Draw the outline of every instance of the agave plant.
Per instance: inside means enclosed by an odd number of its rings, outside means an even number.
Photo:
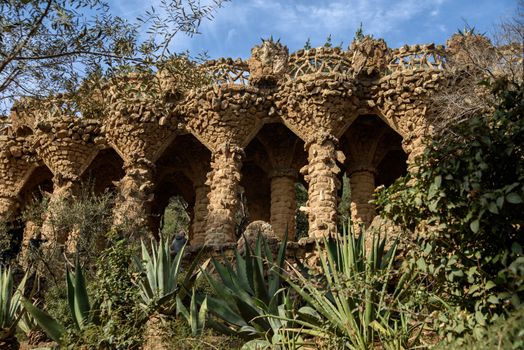
[[[232,333],[248,339],[253,338],[267,339],[272,337],[281,322],[279,319],[267,317],[267,315],[279,315],[282,311],[284,297],[282,273],[285,260],[286,239],[281,243],[276,257],[272,253],[265,239],[259,235],[257,239],[254,253],[247,243],[245,257],[236,250],[235,255],[235,263],[229,263],[226,258],[223,263],[213,259],[213,263],[219,280],[206,273],[206,278],[217,297],[207,296],[207,302],[209,311],[216,316],[216,320],[212,319],[208,320],[209,325],[218,330],[225,333]]]
[[[353,349],[371,349],[379,341],[384,348],[401,348],[416,335],[416,330],[420,331],[421,327],[411,324],[409,315],[404,308],[403,301],[415,276],[408,272],[397,274],[393,266],[397,247],[396,241],[386,250],[386,239],[373,236],[370,250],[366,250],[364,233],[357,238],[353,235],[346,235],[334,240],[324,239],[323,245],[317,243],[317,252],[320,263],[319,270],[316,274],[308,276],[297,272],[294,278],[286,277],[287,282],[308,304],[299,310],[299,317],[295,322],[301,327],[288,330],[310,335],[325,342],[336,341],[338,347]]]
[[[169,243],[162,238],[158,243],[152,242],[150,254],[146,246],[142,241],[141,248],[141,258],[136,258],[135,263],[140,276],[137,283],[140,290],[139,294],[142,301],[140,305],[144,311],[148,318],[144,335],[145,343],[144,348],[155,348],[160,346],[163,342],[165,337],[163,329],[163,320],[165,315],[173,315],[176,311],[176,297],[183,299],[190,290],[198,275],[194,273],[200,259],[200,254],[194,259],[190,267],[184,272],[185,276],[180,283],[182,268],[182,259],[185,249],[185,245],[173,259],[170,253]]]
[[[191,300],[189,307],[189,309],[185,306],[178,295],[176,300],[177,304],[177,315],[182,315],[188,323],[190,325],[192,336],[199,336],[203,333],[205,326],[208,309],[207,302],[207,296],[203,301],[198,309],[197,299],[195,295],[195,289],[193,288]]]
[[[75,264],[75,274],[67,268],[66,274],[67,294],[68,304],[73,323],[76,331],[81,331],[87,326],[93,324],[94,319],[87,291],[85,279],[77,256]],[[46,334],[53,340],[61,345],[67,330],[66,327],[46,312],[38,308],[27,300],[22,300],[24,307]]]
[[[0,349],[19,349],[19,344],[15,336],[16,327],[20,319],[23,315],[22,300],[22,296],[25,285],[27,279],[27,275],[24,276],[18,287],[15,291],[12,273],[10,268],[5,269],[0,266]]]

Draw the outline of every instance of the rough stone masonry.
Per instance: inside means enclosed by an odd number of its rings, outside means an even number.
[[[194,67],[193,78],[200,83],[191,85],[178,74],[164,70],[145,78],[138,72],[111,81],[93,97],[100,108],[98,115],[80,116],[63,107],[58,97],[36,102],[30,99],[20,101],[6,120],[0,138],[0,220],[13,221],[36,192],[49,191],[51,202],[75,195],[83,181],[91,180],[99,193],[109,188],[116,192],[115,225],[129,223],[131,227],[143,227],[153,235],[158,232],[160,218],[171,197],[177,195],[185,199],[191,219],[190,240],[193,245],[218,246],[236,241],[238,212],[244,212],[251,222],[261,220],[269,223],[278,237],[287,231],[290,240],[294,240],[297,209],[305,212],[309,221],[309,237],[322,237],[336,232],[342,174],[349,176],[352,194],[351,214],[356,222],[369,226],[375,215],[373,205],[369,203],[377,185],[390,183],[405,172],[423,147],[422,140],[432,128],[429,121],[431,95],[442,87],[453,84],[456,73],[448,64],[458,53],[438,45],[415,45],[392,49],[382,40],[366,37],[353,43],[348,50],[324,47],[289,53],[287,48],[278,42],[266,41],[252,49],[252,56],[247,60],[218,59]],[[308,190],[308,200],[305,206],[297,208],[295,190],[296,183],[302,183]],[[72,237],[54,237],[45,219],[40,238],[66,243]],[[30,222],[25,236],[35,233]]]

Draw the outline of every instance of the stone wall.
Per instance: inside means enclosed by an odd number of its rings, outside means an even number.
[[[270,222],[276,234],[281,236],[286,229],[291,240],[295,238],[295,215],[299,209],[308,215],[310,238],[336,233],[341,175],[348,174],[352,188],[352,215],[357,222],[367,225],[373,220],[374,208],[369,203],[378,178],[395,178],[405,166],[391,163],[402,161],[402,157],[387,158],[392,152],[402,150],[407,154],[409,164],[423,149],[422,141],[431,129],[429,116],[431,96],[443,86],[450,84],[452,73],[446,65],[448,52],[443,46],[417,45],[390,50],[384,41],[366,37],[353,43],[348,51],[337,48],[318,48],[290,53],[281,43],[266,41],[254,48],[248,60],[219,59],[193,67],[196,81],[188,82],[164,72],[156,75],[135,73],[109,81],[106,93],[98,102],[102,113],[95,119],[86,119],[62,105],[58,97],[43,102],[22,100],[13,111],[10,123],[5,123],[0,138],[0,219],[12,220],[24,199],[19,196],[24,184],[31,180],[31,169],[45,164],[52,171],[55,190],[53,197],[74,195],[74,188],[88,172],[93,177],[112,177],[96,183],[116,186],[115,226],[127,223],[151,230],[152,207],[158,213],[167,201],[159,198],[160,183],[167,173],[179,191],[190,199],[191,241],[195,246],[233,244],[236,240],[238,210],[242,201],[251,199],[254,219],[262,218]],[[102,150],[112,150],[120,157],[118,174],[90,171],[102,163],[93,161]],[[308,186],[309,201],[305,207],[296,208],[294,186],[302,177]],[[177,183],[176,173],[184,174],[184,182]],[[381,121],[366,124],[366,118]]]

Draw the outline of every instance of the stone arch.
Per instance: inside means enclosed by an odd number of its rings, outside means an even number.
[[[299,170],[307,163],[307,156],[304,146],[304,141],[288,128],[284,123],[265,123],[246,148],[246,157],[242,170],[242,179],[241,184],[244,189],[251,221],[256,220],[270,221],[277,236],[283,236],[287,228],[290,241],[295,239],[297,206],[295,192],[296,183],[303,180]]]
[[[49,193],[49,194],[53,192],[53,172],[44,164],[42,164],[37,166],[29,173],[22,186],[19,193],[19,197],[21,201],[23,208],[30,204],[34,200],[32,199],[40,200],[45,193]]]
[[[207,213],[209,186],[206,182],[206,177],[210,170],[211,156],[210,150],[192,134],[188,133],[176,137],[164,151],[157,161],[156,166],[155,186],[150,224],[154,233],[158,232],[161,217],[169,203],[170,197],[181,196],[188,205],[187,211],[190,218],[189,238],[192,245],[201,246],[205,241],[205,225]]]
[[[374,115],[380,118],[381,121],[388,126],[403,139],[407,137],[408,136],[407,134],[400,124],[398,118],[394,117],[389,117],[389,118],[379,109],[375,109],[368,115]]]
[[[359,116],[343,135],[340,140],[340,146],[346,156],[344,164],[344,172],[350,178],[351,196],[351,213],[353,221],[357,224],[369,225],[375,216],[375,207],[369,203],[377,186],[383,184],[389,185],[397,178],[407,173],[407,156],[402,147],[403,138],[378,115],[368,114]]]
[[[183,171],[174,171],[167,174],[157,183],[155,192],[155,198],[152,204],[149,227],[155,236],[160,232],[161,226],[161,221],[170,202],[173,197],[181,197],[187,205],[187,214],[191,219],[195,201],[195,192],[193,189],[193,184]],[[166,232],[170,235],[174,234],[176,232]]]
[[[116,182],[123,178],[125,174],[124,167],[124,161],[114,148],[105,148],[107,149],[100,150],[84,172],[81,177],[81,181],[84,183],[89,183],[93,186],[94,194],[100,194],[107,190],[114,191],[116,190]]]
[[[35,204],[40,201],[46,196],[51,196],[54,189],[53,182],[54,175],[44,163],[35,167],[29,174],[19,192],[19,197],[21,204],[20,210],[25,210],[31,205]],[[41,217],[26,217],[20,228],[22,232],[23,230],[21,243],[20,262],[25,263],[29,246],[31,240],[35,239],[40,240],[41,221],[44,217],[40,216]],[[38,216],[38,211],[36,211],[36,215]]]

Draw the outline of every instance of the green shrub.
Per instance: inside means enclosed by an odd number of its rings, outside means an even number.
[[[27,264],[36,267],[38,271],[44,274],[48,282],[53,282],[57,288],[62,285],[63,278],[64,252],[68,253],[72,252],[78,252],[83,266],[87,275],[91,276],[95,268],[94,263],[105,243],[105,235],[112,227],[112,209],[114,202],[113,195],[109,192],[97,195],[90,184],[83,184],[76,196],[60,200],[50,204],[46,195],[40,200],[36,200],[23,211],[22,216],[24,222],[30,221],[40,228],[43,223],[43,218],[47,216],[54,237],[69,237],[71,245],[68,252],[66,250],[64,244],[52,239],[45,252],[37,247],[30,247]],[[51,211],[49,204],[53,206]]]
[[[110,246],[101,252],[96,264],[98,268],[95,277],[89,286],[94,304],[99,305],[98,326],[94,328],[92,332],[83,332],[84,343],[90,344],[96,348],[119,349],[138,349],[142,343],[141,337],[144,320],[142,310],[138,307],[139,301],[138,290],[132,281],[136,274],[133,263],[134,258],[138,251],[137,247],[130,244],[128,240],[122,239],[116,241]]]
[[[524,348],[524,307],[520,307],[511,313],[507,319],[500,319],[488,327],[487,332],[483,336],[479,338],[469,335],[461,339],[456,340],[450,343],[444,342],[435,348],[438,350],[490,350],[494,349],[507,350],[516,350]]]
[[[435,140],[429,144],[423,156],[417,160],[418,171],[410,174],[379,194],[376,201],[382,212],[404,228],[418,232],[409,257],[412,264],[432,281],[431,287],[434,293],[444,301],[445,309],[438,321],[448,327],[438,327],[449,336],[463,334],[471,329],[478,338],[483,334],[485,326],[521,304],[524,296],[524,236],[522,231],[524,227],[524,101],[524,87],[506,84],[503,80],[492,85],[494,95],[498,102],[492,114],[478,115],[451,129],[449,133],[455,136]]]

